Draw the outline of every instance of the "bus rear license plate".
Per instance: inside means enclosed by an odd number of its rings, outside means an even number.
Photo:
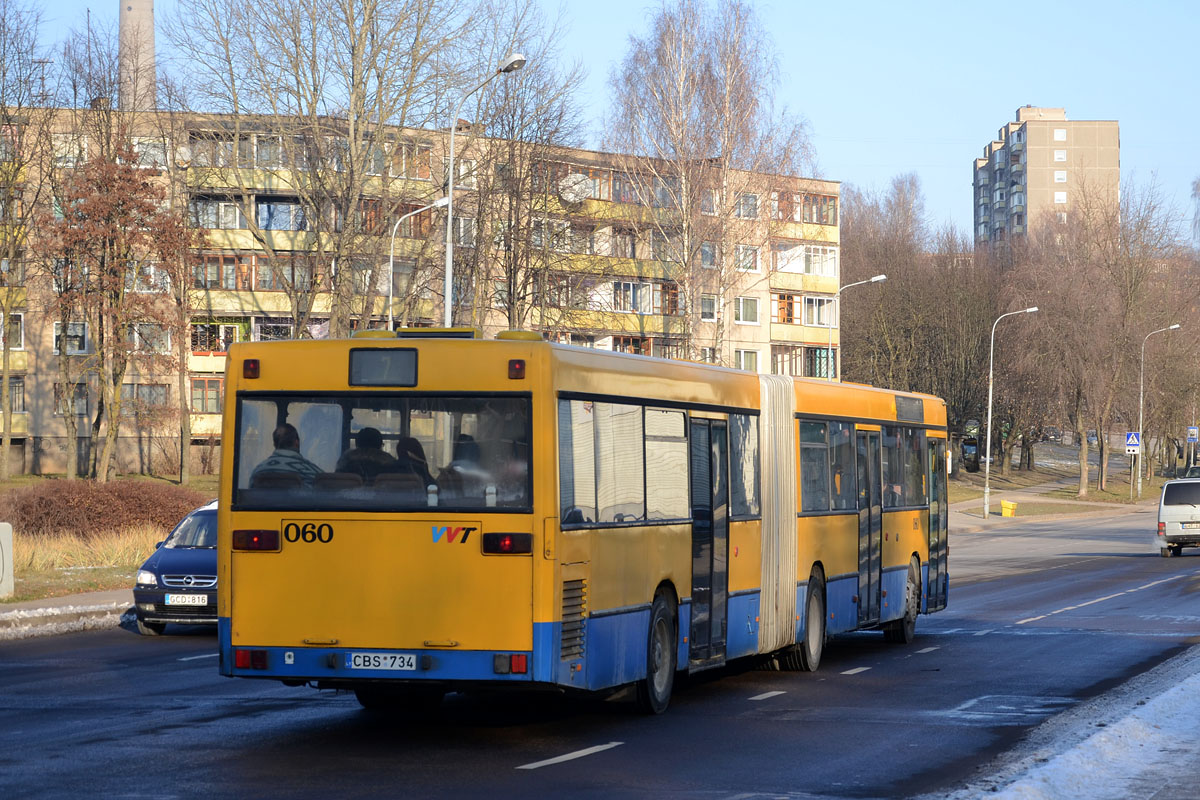
[[[1181,524],[1181,529],[1200,529],[1200,522],[1185,522]]]
[[[208,604],[208,600],[207,595],[201,594],[166,594],[165,601],[167,605],[204,606]]]
[[[345,665],[347,669],[383,670],[404,671],[415,671],[417,667],[417,659],[415,654],[407,653],[388,653],[384,654],[374,653],[348,652],[345,657]]]

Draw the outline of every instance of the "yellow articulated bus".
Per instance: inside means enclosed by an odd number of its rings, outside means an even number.
[[[736,658],[773,654],[785,668],[816,670],[829,634],[879,628],[890,641],[910,642],[918,615],[944,608],[947,599],[946,410],[940,398],[850,384],[786,377],[550,344],[529,332],[508,332],[486,342],[455,330],[427,330],[341,340],[234,344],[227,371],[219,515],[219,641],[221,674],[355,691],[364,706],[438,701],[446,691],[497,686],[597,691],[632,685],[645,711],[665,711],[677,671],[700,671]]]

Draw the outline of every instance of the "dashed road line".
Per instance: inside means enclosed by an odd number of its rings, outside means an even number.
[[[517,766],[516,769],[529,770],[538,769],[544,767],[577,759],[608,750],[623,745],[623,742],[609,742],[609,743],[588,748],[576,751],[545,760]]]
[[[938,649],[940,649],[939,646],[930,646],[917,651],[917,654],[924,654],[932,652]]]
[[[783,691],[770,691],[748,698],[751,701],[758,701],[767,699],[787,693]]]
[[[847,675],[853,675],[861,673],[867,671],[871,669],[870,667],[858,667],[848,670],[844,671],[840,674]]]
[[[986,629],[981,631],[976,632],[972,635],[977,636],[983,636],[991,633],[993,629]]]
[[[206,654],[180,658],[176,660],[183,662],[209,658],[218,657],[219,653],[212,653],[210,654]]]
[[[1135,588],[1115,593],[1052,611],[1045,614],[1020,620],[1014,624],[1020,625],[1042,620],[1055,615],[1069,611],[1077,610],[1091,605],[1127,595],[1188,576],[1182,575],[1175,575],[1166,578],[1151,582]]]

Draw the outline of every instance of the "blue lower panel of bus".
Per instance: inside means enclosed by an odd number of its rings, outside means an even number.
[[[584,688],[596,690],[630,683],[644,676],[647,662],[646,652],[651,608],[647,605],[594,614],[585,620],[585,645]],[[566,682],[570,685],[579,685],[579,678]]]
[[[755,654],[758,649],[759,617],[760,611],[760,592],[755,591],[731,595],[728,600],[727,617],[726,658],[732,659]],[[681,626],[681,631],[689,630]]]

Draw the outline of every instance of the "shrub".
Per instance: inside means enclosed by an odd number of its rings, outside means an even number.
[[[16,533],[25,535],[56,536],[70,535],[86,539],[102,533],[148,526],[158,529],[164,535],[188,513],[212,498],[188,488],[155,481],[141,480],[116,481],[103,484],[82,480],[46,480],[33,485],[11,490],[0,496],[0,521],[10,521]]]

